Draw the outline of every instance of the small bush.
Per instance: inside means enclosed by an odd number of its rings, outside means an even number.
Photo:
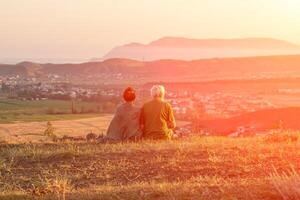
[[[44,135],[51,138],[53,142],[54,141],[57,141],[57,136],[55,134],[55,130],[51,122],[48,121],[47,124],[47,126],[44,132]]]

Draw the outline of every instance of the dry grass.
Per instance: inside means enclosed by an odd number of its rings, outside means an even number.
[[[276,190],[280,193],[281,197],[285,200],[294,199],[300,199],[300,176],[298,172],[292,167],[290,168],[292,169],[287,172],[283,172],[280,174],[275,168],[274,171],[270,177],[271,183],[275,186]]]
[[[103,199],[238,199],[277,199],[299,197],[299,177],[297,173],[300,169],[300,146],[298,141],[280,142],[266,142],[264,138],[238,138],[208,137],[192,137],[183,140],[167,141],[146,141],[139,143],[107,144],[77,143],[45,144],[6,144],[0,145],[0,199],[52,199],[71,199],[75,200],[84,199],[90,200]],[[295,166],[292,174],[287,173],[291,165]]]
[[[26,143],[33,142],[35,143],[40,142],[44,142],[49,141],[49,137],[45,137],[43,133],[47,127],[47,121],[42,122],[17,123],[11,124],[0,124],[0,133],[3,135],[0,135],[0,144],[5,142],[10,143]],[[61,137],[65,135],[72,136],[84,136],[92,131],[94,133],[100,134],[104,132],[107,128],[112,117],[112,115],[108,114],[104,114],[97,117],[69,120],[51,121],[54,129],[57,136]]]
[[[52,194],[55,195],[56,199],[61,200],[65,200],[66,198],[66,193],[71,191],[72,189],[72,185],[71,185],[69,180],[59,175],[57,177],[49,179],[50,178],[45,178],[42,180],[41,180],[40,184],[36,186],[37,185],[32,184],[32,189],[28,191],[29,195],[32,196],[40,197],[44,196],[48,194]]]
[[[264,141],[267,143],[294,143],[300,140],[300,134],[298,132],[290,131],[275,130],[273,131],[272,131],[267,135],[264,137]]]

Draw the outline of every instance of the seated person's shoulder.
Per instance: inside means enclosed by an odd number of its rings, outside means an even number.
[[[169,108],[171,108],[172,107],[170,103],[168,102],[164,102],[166,107]]]
[[[120,103],[122,104],[118,104],[116,107],[117,110],[119,110],[123,108],[125,106],[124,103]]]
[[[142,106],[141,108],[143,109],[144,108],[149,107],[152,101],[147,101],[149,102],[145,102]]]
[[[119,112],[125,112],[127,109],[127,107],[125,103],[123,103],[119,104],[116,108],[116,111]]]
[[[134,109],[132,110],[139,111],[143,108],[141,106],[137,106],[135,104],[132,108]]]

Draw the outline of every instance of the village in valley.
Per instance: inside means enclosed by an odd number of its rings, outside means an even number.
[[[21,101],[35,101],[56,100],[86,102],[93,102],[97,103],[97,108],[93,109],[87,109],[81,108],[81,111],[75,111],[73,107],[71,113],[108,113],[113,114],[116,108],[121,102],[121,97],[125,84],[113,84],[108,81],[111,76],[115,76],[106,74],[102,80],[105,82],[99,83],[94,82],[90,84],[86,84],[86,80],[76,81],[76,85],[70,76],[63,76],[55,74],[51,74],[46,77],[41,77],[5,76],[0,77],[0,96],[2,100],[6,98]],[[176,131],[182,135],[192,132],[198,132],[202,134],[204,130],[195,130],[199,121],[231,118],[246,113],[267,109],[273,109],[280,106],[267,99],[260,93],[250,95],[243,92],[215,90],[207,92],[202,90],[183,86],[181,87],[168,87],[168,83],[167,86],[166,100],[173,106],[174,113],[177,119],[180,123]],[[139,83],[134,85],[138,93],[136,104],[140,105],[149,98],[149,87],[150,83],[143,84]],[[276,94],[290,93],[294,89],[277,89]],[[240,126],[235,130],[231,130],[234,133],[239,130],[243,131],[247,127]],[[120,73],[117,77],[121,80],[126,79]]]

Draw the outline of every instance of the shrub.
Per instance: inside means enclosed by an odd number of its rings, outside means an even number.
[[[49,121],[48,120],[46,128],[44,132],[44,135],[51,138],[52,141],[56,141],[57,140],[57,136],[55,134],[55,130],[51,122]]]

